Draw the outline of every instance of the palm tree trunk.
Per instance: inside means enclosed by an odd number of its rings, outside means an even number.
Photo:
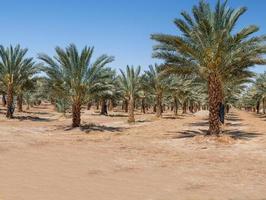
[[[153,106],[153,112],[156,113],[157,108],[156,104],[154,105]]]
[[[8,84],[7,95],[7,110],[6,117],[9,118],[13,118],[14,109],[13,100],[13,84],[9,83],[11,84]]]
[[[96,110],[99,110],[99,101],[97,101],[96,104]]]
[[[6,97],[4,93],[2,96],[2,106],[5,107],[7,102],[6,101]]]
[[[143,97],[141,100],[141,108],[144,115],[146,113],[145,100]]]
[[[19,94],[17,97],[17,102],[18,112],[23,112],[23,98],[22,94]]]
[[[128,122],[131,123],[135,122],[134,113],[134,99],[132,95],[129,100],[128,109]]]
[[[226,113],[229,113],[230,109],[230,105],[228,104],[226,104]]]
[[[156,106],[157,104],[156,111],[156,117],[160,118],[161,116],[162,118],[162,96],[161,95],[157,95],[156,100]]]
[[[257,114],[261,113],[260,112],[260,101],[257,101],[256,110]]]
[[[100,115],[107,115],[108,114],[107,109],[107,104],[105,99],[102,99],[101,102],[101,110]]]
[[[219,78],[216,73],[211,73],[209,76],[208,84],[209,102],[209,129],[208,134],[213,135],[219,135],[220,133],[220,122],[219,115],[220,105],[222,102],[222,89],[221,82]]]
[[[128,113],[129,105],[128,104],[128,100],[125,100],[125,105],[124,103],[125,108],[124,108],[126,113]],[[133,106],[134,108],[134,105]]]
[[[176,97],[174,97],[174,116],[177,116],[178,112],[178,102]]]
[[[184,101],[182,107],[182,114],[186,114],[187,112],[187,101]]]
[[[78,102],[74,102],[72,105],[72,125],[73,129],[74,127],[78,127],[80,126],[81,116],[80,118],[81,114],[81,106],[80,102],[76,101]]]
[[[92,104],[93,103],[89,102],[87,104],[87,110],[90,110],[92,105]]]
[[[266,97],[264,97],[263,100],[263,114],[266,114]]]

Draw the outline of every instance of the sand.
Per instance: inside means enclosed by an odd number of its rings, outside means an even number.
[[[224,127],[225,135],[219,138],[203,136],[208,128],[207,118],[208,114],[205,110],[194,114],[179,115],[176,119],[169,113],[164,115],[164,119],[156,119],[153,114],[136,115],[137,122],[133,125],[128,125],[126,115],[121,112],[112,112],[110,116],[101,116],[93,111],[83,110],[82,117],[83,129],[70,129],[71,118],[55,112],[47,105],[42,105],[27,112],[19,114],[17,118],[12,120],[6,120],[4,116],[0,113],[0,200],[113,200],[193,200],[208,199],[261,200],[266,198],[266,117],[244,112],[245,111],[233,110],[228,116]]]

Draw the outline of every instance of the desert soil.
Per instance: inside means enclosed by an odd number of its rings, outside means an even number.
[[[109,116],[100,116],[92,111],[84,110],[82,114],[83,127],[79,129],[70,129],[71,118],[55,112],[47,105],[42,105],[37,108],[33,108],[28,112],[20,113],[15,119],[5,120],[3,108],[0,114],[0,200],[159,200],[209,200],[221,200],[225,199],[238,200],[261,200],[266,199],[266,117],[233,109],[228,116],[224,128],[225,135],[219,138],[203,136],[208,128],[207,118],[208,114],[205,110],[194,114],[179,115],[176,119],[170,114],[165,114],[163,119],[155,119],[153,114],[136,115],[137,122],[133,125],[127,125],[126,116],[123,112],[114,112]]]

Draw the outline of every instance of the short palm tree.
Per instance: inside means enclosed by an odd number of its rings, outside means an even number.
[[[91,63],[91,59],[93,54],[94,48],[88,47],[87,46],[83,48],[80,54],[79,53],[76,46],[74,44],[70,44],[65,50],[59,47],[55,47],[56,55],[52,58],[44,54],[39,54],[39,59],[46,63],[44,70],[46,73],[52,86],[52,88],[62,95],[63,94],[68,96],[71,102],[72,106],[72,127],[79,127],[81,119],[80,112],[81,114],[81,107],[85,102],[88,97],[89,91],[92,87],[95,87],[100,79],[101,72],[108,63],[112,62],[115,59],[106,55],[101,56],[93,63]]]
[[[19,89],[35,75],[38,71],[38,69],[33,60],[33,58],[26,58],[27,49],[23,49],[18,45],[14,47],[12,46],[5,48],[4,46],[0,46],[0,80],[6,88],[7,92],[6,91],[7,97],[7,111],[6,116],[7,118],[11,118],[13,117],[14,107],[14,95],[16,92],[17,94]]]
[[[118,78],[120,85],[121,90],[125,99],[129,102],[128,117],[128,122],[135,122],[134,111],[135,100],[139,93],[141,88],[140,81],[140,73],[141,67],[139,66],[136,68],[127,66],[126,71],[120,70],[121,74]]]
[[[186,74],[197,74],[208,82],[208,97],[210,114],[209,115],[209,134],[220,134],[220,129],[219,114],[220,104],[223,103],[223,82],[227,79],[229,74],[237,75],[251,66],[264,64],[265,62],[262,55],[266,53],[264,42],[266,38],[265,36],[251,36],[260,29],[254,25],[246,27],[235,33],[234,29],[240,16],[246,12],[247,8],[232,9],[227,7],[227,2],[222,3],[218,1],[214,11],[208,3],[202,0],[198,6],[194,6],[192,10],[192,16],[186,12],[181,13],[183,19],[176,19],[175,24],[182,34],[181,36],[177,36],[161,34],[155,34],[150,37],[160,43],[154,47],[154,57],[163,59],[165,62],[165,66],[164,70],[169,73]]]

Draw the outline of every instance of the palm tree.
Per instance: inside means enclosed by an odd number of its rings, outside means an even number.
[[[118,95],[117,85],[118,86],[117,80],[116,71],[111,69],[112,68],[105,68],[101,73],[101,80],[99,80],[97,88],[94,88],[90,90],[90,97],[95,99],[99,101],[101,104],[101,110],[100,114],[103,115],[107,115],[108,113],[108,111],[107,106],[108,108],[107,102],[110,101],[110,102],[114,100]]]
[[[81,107],[84,103],[88,97],[89,91],[92,87],[97,87],[97,83],[101,77],[100,76],[102,71],[106,65],[115,59],[106,55],[103,55],[96,59],[95,63],[91,63],[91,58],[93,54],[94,48],[89,47],[85,46],[82,50],[80,54],[79,53],[76,46],[74,44],[70,44],[65,50],[59,47],[55,47],[56,55],[52,58],[47,55],[43,54],[39,54],[39,59],[46,63],[44,70],[46,73],[52,86],[51,90],[52,89],[56,90],[60,95],[65,95],[71,101],[72,107],[72,127],[79,127],[81,119],[80,112],[81,114]]]
[[[164,70],[169,73],[186,74],[197,74],[208,82],[209,119],[209,134],[220,134],[219,112],[220,106],[224,99],[223,88],[223,81],[227,80],[229,74],[236,76],[247,69],[251,66],[264,64],[265,62],[262,56],[266,51],[264,43],[266,36],[257,36],[249,37],[260,29],[255,26],[248,26],[237,32],[233,31],[240,16],[246,12],[247,8],[232,9],[227,7],[227,2],[222,3],[218,1],[214,10],[211,7],[206,1],[200,1],[199,5],[193,7],[192,12],[193,16],[186,12],[182,12],[183,19],[175,19],[175,24],[182,34],[181,36],[176,36],[161,34],[155,34],[150,37],[160,43],[154,47],[154,57],[165,60],[165,65]]]
[[[120,70],[121,74],[118,78],[120,84],[121,90],[125,99],[128,101],[129,105],[129,106],[128,113],[129,111],[128,118],[128,123],[135,122],[134,114],[134,110],[135,100],[139,93],[141,88],[140,81],[140,73],[141,67],[139,66],[136,68],[127,66],[126,68],[126,72],[125,72],[122,70]]]
[[[255,84],[256,89],[257,93],[259,103],[260,102],[262,102],[263,114],[266,114],[266,72],[263,73],[265,74],[260,74],[257,78]]]
[[[14,109],[14,95],[20,88],[23,85],[28,81],[38,72],[38,68],[36,67],[35,63],[32,58],[25,58],[26,54],[28,50],[27,49],[23,49],[18,45],[14,47],[12,46],[5,48],[1,44],[0,49],[0,80],[3,84],[7,90],[6,95],[7,93],[7,111],[6,116],[7,118],[11,118],[13,117]]]
[[[161,74],[160,73],[160,66],[156,64],[155,65],[155,66],[150,65],[148,71],[145,71],[145,73],[143,77],[143,83],[146,91],[155,96],[156,102],[156,117],[161,117],[162,115],[163,110],[162,107],[162,101],[164,93],[166,90],[169,84],[169,81],[171,81]]]

